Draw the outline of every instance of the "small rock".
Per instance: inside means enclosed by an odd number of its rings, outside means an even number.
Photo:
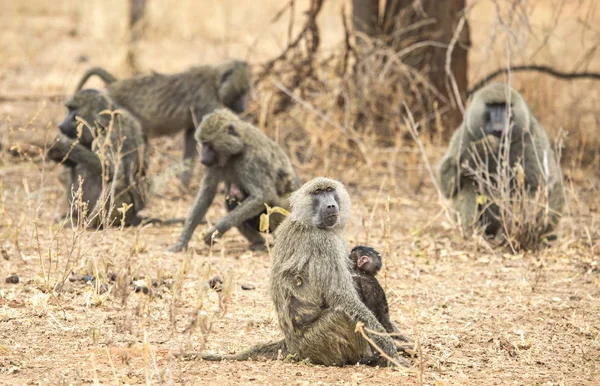
[[[83,281],[84,277],[83,275],[71,274],[73,275],[69,276],[69,281],[72,282]]]
[[[217,275],[208,281],[208,283],[209,287],[217,292],[221,291],[223,286],[223,283],[221,278],[219,278],[221,277]]]
[[[7,282],[6,283],[14,284],[18,284],[20,280],[18,275],[15,274],[8,276],[5,281]]]
[[[149,291],[148,287],[141,285],[136,285],[133,292],[138,293],[142,292],[144,294],[148,294],[149,292]]]
[[[242,290],[254,290],[256,287],[254,285],[250,284],[242,284],[241,286]]]
[[[94,276],[88,274],[88,275],[83,276],[83,280],[85,283],[90,282],[94,282],[95,280]]]

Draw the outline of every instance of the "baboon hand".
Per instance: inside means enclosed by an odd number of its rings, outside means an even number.
[[[488,150],[492,152],[493,153],[497,153],[499,149],[500,145],[500,138],[494,135],[490,134],[485,137],[485,140],[488,146]]]
[[[186,249],[187,249],[187,243],[181,242],[183,241],[178,241],[177,243],[171,246],[166,250],[169,252],[180,252]]]
[[[396,355],[391,358],[395,361],[387,361],[387,366],[390,367],[396,367],[399,365],[403,367],[410,367],[411,365],[409,361],[403,358],[398,355]]]
[[[216,241],[215,240],[221,237],[222,233],[218,231],[217,227],[212,226],[208,231],[207,230],[204,236],[204,240],[205,244],[210,246],[210,245],[215,243]]]
[[[61,134],[58,134],[48,145],[48,149],[46,155],[48,159],[56,161],[61,161],[64,157],[66,153],[71,146],[72,140]]]

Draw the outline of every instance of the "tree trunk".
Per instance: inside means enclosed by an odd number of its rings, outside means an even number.
[[[416,43],[431,41],[435,42],[435,46],[431,44],[410,50],[401,59],[403,63],[424,74],[429,84],[439,91],[423,102],[423,97],[418,101],[429,106],[421,109],[420,116],[432,116],[434,102],[442,116],[443,136],[447,139],[455,127],[461,123],[462,117],[460,106],[465,104],[467,90],[467,53],[470,42],[468,23],[465,22],[450,56],[450,77],[446,70],[448,48],[439,47],[440,43],[447,47],[452,40],[459,25],[465,6],[465,0],[386,0],[381,19],[379,21],[379,0],[353,0],[353,22],[355,30],[373,37],[379,37],[396,52]],[[402,30],[428,19],[435,21],[410,30]],[[457,92],[453,92],[452,77],[456,86]]]
[[[353,0],[353,9],[352,20],[355,31],[363,33],[371,37],[375,36],[379,28],[378,16],[379,16],[379,0]]]

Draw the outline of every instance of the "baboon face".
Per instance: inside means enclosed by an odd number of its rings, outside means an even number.
[[[512,107],[508,108],[506,103],[486,103],[485,125],[484,128],[486,134],[489,134],[501,137],[503,133],[509,130],[513,123],[509,115],[509,113]]]
[[[474,96],[468,112],[467,122],[469,131],[474,138],[478,138],[482,135],[493,135],[499,138],[503,136],[510,136],[514,138],[520,138],[522,131],[529,126],[529,109],[520,94],[508,86],[502,83],[496,83],[481,89]]]
[[[364,246],[358,246],[353,248],[349,256],[353,263],[356,270],[361,272],[375,276],[381,268],[382,263],[380,254],[374,249],[370,247]]]
[[[324,230],[333,229],[344,229],[351,215],[351,201],[348,192],[341,182],[331,179],[322,177],[318,177],[306,183],[299,189],[293,193],[290,198],[291,210],[291,220],[303,223],[307,226],[314,227]]]
[[[221,75],[219,89],[219,98],[224,105],[236,113],[243,113],[246,109],[246,97],[251,87],[251,78],[250,69],[247,63],[243,61],[234,61],[220,65]]]
[[[66,136],[73,139],[79,138],[79,142],[83,145],[90,148],[96,134],[96,124],[102,121],[100,114],[102,111],[110,108],[109,104],[101,94],[94,90],[83,90],[78,92],[69,100],[65,104],[67,113],[63,121],[59,126],[60,131]]]
[[[329,186],[322,188],[318,188],[310,192],[312,199],[314,213],[313,222],[316,227],[320,229],[330,228],[336,225],[339,219],[339,199],[334,187]]]
[[[205,166],[209,166],[217,165],[222,167],[227,163],[230,158],[242,152],[244,147],[244,143],[241,136],[237,118],[231,113],[223,109],[221,109],[205,116],[199,128],[197,139],[201,146],[201,161]]]

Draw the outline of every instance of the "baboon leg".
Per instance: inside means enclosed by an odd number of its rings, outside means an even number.
[[[502,230],[502,223],[500,217],[500,210],[498,205],[492,203],[484,212],[482,216],[482,221],[485,226],[485,235],[495,235]]]
[[[383,326],[390,335],[392,339],[405,342],[412,342],[412,340],[407,336],[403,334],[401,334],[399,328],[390,320],[389,315],[385,318],[385,319],[381,321]]]
[[[183,187],[188,188],[191,180],[191,176],[193,171],[194,166],[194,162],[197,154],[196,145],[196,141],[194,137],[195,131],[193,127],[185,131],[184,138],[184,157],[183,155],[184,168],[179,177],[181,183]]]
[[[249,249],[256,251],[266,250],[266,244],[265,246],[266,241],[264,237],[260,233],[260,232],[254,229],[247,224],[243,223],[237,226],[239,231],[250,243]]]
[[[458,217],[463,231],[463,235],[466,237],[470,236],[473,232],[473,228],[477,218],[477,193],[475,185],[469,182],[464,184],[455,199],[455,208],[458,213]]]

